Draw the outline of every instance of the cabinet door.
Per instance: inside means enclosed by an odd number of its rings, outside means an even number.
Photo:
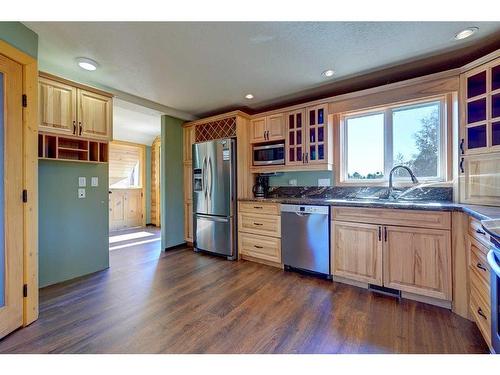
[[[185,224],[184,222],[185,238],[186,242],[193,242],[193,210],[192,201],[186,201],[184,205],[184,214]]]
[[[188,163],[192,161],[192,146],[195,142],[195,126],[191,126],[183,129],[184,147],[183,145],[184,150],[183,155],[184,153],[184,163]]]
[[[192,188],[192,165],[191,163],[188,163],[184,164],[184,185],[184,200],[186,201],[191,200],[193,199]]]
[[[332,257],[332,271],[333,275],[372,284],[382,286],[382,227],[377,225],[342,222],[332,221],[332,237],[331,241]]]
[[[451,289],[451,244],[449,231],[404,227],[395,227],[389,226],[384,228],[384,286],[408,292],[445,300],[451,300],[452,296]]]
[[[264,117],[260,117],[262,118],[258,118],[251,120],[250,129],[250,142],[253,143],[265,142],[267,140],[265,136],[266,128],[266,118]]]
[[[48,131],[63,134],[76,134],[77,108],[76,104],[77,100],[77,89],[71,86],[41,77],[39,79],[39,121],[40,130]]]
[[[500,206],[500,153],[492,153],[483,155],[467,156],[461,158],[460,192],[462,203],[491,205]]]
[[[305,113],[304,109],[291,112],[288,111],[286,125],[286,151],[285,149],[286,157],[286,165],[292,165],[303,164],[304,162],[305,146],[304,148]]]
[[[268,116],[266,120],[267,140],[270,141],[284,140],[285,136],[285,119],[284,114],[277,114]]]
[[[91,138],[95,138],[109,140],[111,139],[112,119],[112,98],[88,91],[78,89],[78,135]]]
[[[137,227],[142,225],[142,220],[143,216],[142,211],[143,206],[142,202],[142,198],[141,189],[130,189],[126,191],[125,200],[125,211],[126,227]]]
[[[321,106],[310,107],[306,109],[306,115],[307,131],[306,129],[307,141],[306,154],[305,159],[306,163],[317,164],[321,164],[327,162],[328,150],[329,145],[328,142],[328,134],[327,105],[319,105]]]
[[[113,189],[109,195],[109,217],[110,231],[126,228],[125,215],[125,191],[117,189]]]

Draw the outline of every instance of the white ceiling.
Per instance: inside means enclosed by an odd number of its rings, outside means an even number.
[[[117,140],[133,142],[147,145],[151,145],[155,137],[161,134],[161,112],[144,107],[115,98],[113,102],[113,139]]]
[[[201,114],[225,107],[246,105],[252,108],[303,90],[308,90],[338,80],[440,53],[469,46],[484,38],[500,31],[500,22],[243,22],[239,23],[205,22],[191,23],[179,22],[147,23],[105,22],[101,23],[67,22],[28,22],[25,24],[39,35],[39,61],[41,70],[72,77],[88,83],[94,82],[192,114]],[[75,58],[80,56],[92,58],[101,65],[96,72],[84,72],[76,66]],[[453,38],[458,31],[471,26],[479,26],[479,32],[467,40],[457,41]],[[321,76],[321,72],[332,67],[336,73],[330,80]],[[250,92],[256,97],[253,101],[244,100],[244,95]]]

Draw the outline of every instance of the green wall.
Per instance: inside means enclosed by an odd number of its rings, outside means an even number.
[[[34,32],[19,22],[0,22],[0,39],[10,44],[18,49],[35,58],[37,58],[38,46],[38,35]]]
[[[151,146],[146,146],[146,161],[145,159],[146,165],[146,177],[145,186],[146,192],[145,190],[146,208],[146,224],[151,224]]]
[[[109,267],[108,174],[108,165],[86,163],[39,160],[39,277],[40,287],[46,286],[105,269]],[[86,198],[82,199],[77,198],[79,176],[87,177]],[[99,187],[90,187],[91,177],[99,177]]]
[[[183,138],[182,125],[184,121],[167,115],[163,115],[161,123],[161,157],[160,165],[161,191],[160,195],[161,205],[161,237],[162,249],[166,249],[184,243],[184,222],[183,189],[183,156],[182,152]]]
[[[289,180],[293,179],[297,179],[297,186],[318,186],[318,179],[330,178],[330,186],[333,186],[333,171],[301,171],[299,172],[285,172],[280,175],[271,177],[269,178],[269,182],[270,186],[289,186]]]

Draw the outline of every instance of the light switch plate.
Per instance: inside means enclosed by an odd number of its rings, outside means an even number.
[[[297,186],[297,180],[295,179],[290,179],[289,181],[289,185],[292,186]]]
[[[79,187],[86,187],[86,177],[79,177],[78,180]]]
[[[98,185],[98,177],[92,177],[91,180],[91,186],[93,187],[97,187]]]
[[[78,191],[78,198],[81,199],[86,197],[86,192],[85,188],[79,188]]]
[[[318,186],[326,186],[326,187],[330,186],[330,179],[328,178],[324,178],[326,179],[318,179]]]

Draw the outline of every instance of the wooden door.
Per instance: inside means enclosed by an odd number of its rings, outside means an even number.
[[[262,118],[258,118],[251,120],[250,129],[250,143],[255,143],[264,142],[267,140],[266,137],[266,118],[264,117],[260,117]]]
[[[328,150],[329,145],[328,142],[328,122],[327,105],[318,105],[320,106],[310,107],[306,109],[306,137],[307,141],[305,162],[309,164],[323,164],[327,162]]]
[[[111,140],[112,116],[112,98],[102,95],[81,89],[78,89],[78,135],[86,137],[108,140]]]
[[[40,130],[44,130],[64,134],[76,135],[77,129],[77,88],[39,76],[39,122]]]
[[[126,228],[125,219],[125,191],[118,189],[111,189],[109,196],[109,209],[110,231],[112,231]]]
[[[451,285],[451,243],[449,231],[406,227],[386,226],[384,230],[384,286],[408,292],[440,299],[451,300],[452,296]]]
[[[332,255],[331,266],[333,275],[371,284],[382,285],[382,227],[377,225],[334,221],[332,225],[332,234],[331,243]]]
[[[462,203],[500,206],[500,153],[490,153],[490,154],[466,156],[461,159],[460,165],[461,169],[460,182],[460,198]]]
[[[126,227],[130,228],[143,226],[142,225],[143,212],[142,207],[142,189],[127,189],[125,193],[125,217]]]
[[[268,116],[266,121],[267,139],[269,141],[273,141],[284,140],[285,136],[285,118],[284,114],[277,114]]]
[[[285,149],[286,157],[286,165],[295,165],[304,163],[305,149],[304,145],[305,135],[304,131],[305,129],[305,112],[303,109],[287,113],[286,130],[286,145]]]
[[[23,226],[22,187],[23,160],[22,147],[23,136],[22,131],[22,108],[21,104],[22,90],[22,66],[0,54],[0,141],[2,148],[0,155],[0,172],[2,184],[0,188],[0,246],[0,339],[23,324]]]

